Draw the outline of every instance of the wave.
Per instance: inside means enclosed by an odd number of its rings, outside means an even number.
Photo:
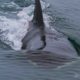
[[[0,5],[0,11],[1,9],[0,13],[1,11],[6,12],[13,12],[18,11],[22,8],[21,7],[12,1],[13,2],[7,2]]]
[[[12,50],[12,48],[8,45],[4,43],[1,41],[0,42],[0,50]]]

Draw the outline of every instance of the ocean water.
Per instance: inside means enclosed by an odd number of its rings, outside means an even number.
[[[29,22],[32,18],[33,17],[34,5],[34,0],[0,0],[0,80],[65,80],[80,80],[80,63],[79,65],[80,60],[79,57],[75,59],[70,59],[66,60],[64,57],[60,57],[55,55],[54,54],[52,58],[52,55],[45,54],[42,53],[42,56],[38,54],[27,54],[30,53],[25,51],[20,50],[21,46],[22,45],[21,40],[25,35],[27,32],[28,27],[29,29]],[[61,0],[44,0],[42,1],[41,2],[43,11],[44,19],[44,20],[46,27],[51,28],[54,32],[59,31],[59,32],[64,34],[72,39],[79,45],[80,43],[80,36],[79,38],[80,32],[79,33],[80,25],[80,13],[80,4],[79,6],[80,1],[78,0],[65,0],[67,1]],[[48,60],[44,59],[45,60],[43,62],[41,59],[46,57],[44,56],[46,55]],[[51,26],[53,27],[50,27]]]

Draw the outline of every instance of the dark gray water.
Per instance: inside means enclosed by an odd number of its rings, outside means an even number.
[[[54,80],[52,79],[57,80],[80,80],[80,67],[79,62],[80,64],[80,59],[77,58],[76,60],[74,59],[67,59],[63,57],[65,56],[54,55],[50,55],[50,54],[46,52],[39,54],[40,53],[31,54],[30,52],[24,51],[17,51],[13,50],[13,49],[17,49],[17,46],[20,47],[20,43],[16,42],[18,40],[18,35],[16,35],[17,37],[14,36],[16,34],[22,34],[23,32],[21,33],[20,33],[16,31],[15,33],[15,29],[20,29],[20,27],[17,27],[18,23],[17,21],[19,17],[17,17],[18,12],[22,10],[22,9],[32,4],[34,4],[34,1],[28,0],[0,0],[0,22],[4,21],[2,25],[2,23],[0,23],[0,39],[3,41],[0,41],[0,80]],[[52,17],[51,20],[52,21],[51,25],[53,25],[55,29],[65,34],[73,39],[79,44],[80,44],[80,37],[79,39],[80,31],[79,33],[80,25],[79,27],[80,23],[80,4],[79,6],[80,1],[78,0],[65,0],[67,1],[61,0],[47,0],[47,2],[51,4],[51,5],[50,9],[46,9],[48,10],[47,13]],[[29,9],[25,10],[25,8],[24,11],[28,12]],[[24,23],[26,21],[22,19],[21,19]],[[19,38],[20,40],[22,36],[22,35]],[[29,15],[33,14],[31,13],[31,11]],[[22,14],[19,14],[23,17],[25,17],[21,15]],[[6,37],[4,36],[8,36],[9,37]],[[11,26],[12,28],[12,29],[10,28]],[[12,39],[16,38],[15,39],[15,40]],[[13,21],[14,23],[11,22]],[[25,33],[25,30],[23,30],[24,31]],[[11,47],[13,48],[12,50]],[[10,22],[10,26],[9,24]],[[5,27],[6,25],[6,29]],[[12,35],[13,33],[14,35]],[[12,36],[14,37],[11,37]],[[10,40],[12,41],[9,41]]]

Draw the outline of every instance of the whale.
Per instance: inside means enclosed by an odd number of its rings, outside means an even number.
[[[39,56],[41,53],[41,57],[46,54],[54,56],[52,55],[55,55],[59,57],[57,58],[61,57],[62,59],[62,56],[65,58],[69,59],[78,57],[78,55],[74,47],[73,48],[73,44],[72,44],[70,39],[68,38],[69,37],[55,30],[50,29],[52,28],[46,27],[46,26],[44,22],[43,13],[41,6],[40,0],[35,0],[35,4],[34,13],[33,19],[29,22],[29,27],[28,31],[22,40],[22,45],[21,49],[23,50],[27,50],[28,52],[26,53],[29,53],[28,55],[30,54],[31,56],[30,52],[31,53],[37,53],[33,55],[35,55],[39,53]]]

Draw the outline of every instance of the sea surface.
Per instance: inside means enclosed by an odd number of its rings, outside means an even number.
[[[29,22],[32,18],[33,17],[34,5],[34,0],[0,0],[0,80],[80,80],[80,59],[78,56],[76,59],[66,60],[65,58],[57,56],[54,55],[53,57],[50,55],[46,53],[47,54],[40,53],[43,55],[38,54],[28,54],[31,52],[26,52],[25,50],[21,50],[21,45],[22,45],[21,41],[27,32],[27,30],[29,26]],[[45,26],[46,24],[46,27],[52,26],[50,28],[59,32],[69,37],[73,40],[79,45],[80,45],[80,7],[80,0],[42,0],[41,2],[43,11]],[[46,60],[45,55],[46,55],[48,60]],[[44,61],[41,61],[42,58],[44,58]]]

